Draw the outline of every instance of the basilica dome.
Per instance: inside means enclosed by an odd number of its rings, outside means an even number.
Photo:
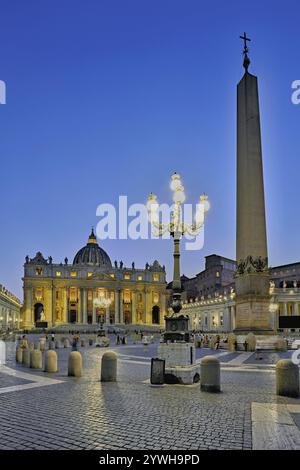
[[[112,266],[111,261],[109,257],[105,251],[101,248],[99,246],[95,235],[93,230],[93,228],[88,240],[87,245],[80,249],[75,256],[73,261],[73,265],[88,265],[99,266],[103,268],[111,268]]]

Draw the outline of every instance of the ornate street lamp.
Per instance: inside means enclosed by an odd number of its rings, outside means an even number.
[[[166,323],[166,330],[174,333],[173,335],[165,334],[165,340],[179,340],[187,337],[188,325],[188,318],[182,315],[178,316],[182,308],[181,297],[180,262],[180,240],[186,233],[192,236],[196,236],[204,224],[205,219],[205,215],[209,208],[208,196],[204,194],[201,195],[196,207],[194,219],[194,223],[190,224],[186,223],[182,220],[182,205],[185,199],[184,187],[180,179],[180,175],[175,172],[171,178],[170,187],[173,193],[173,210],[171,214],[170,220],[167,224],[159,221],[159,205],[156,196],[152,193],[149,195],[147,203],[148,217],[151,224],[157,232],[159,236],[169,232],[174,241],[174,267],[172,287],[173,293],[172,303],[171,305],[173,312],[170,317],[165,317]]]

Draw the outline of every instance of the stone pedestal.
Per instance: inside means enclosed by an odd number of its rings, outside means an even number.
[[[274,334],[272,319],[272,315],[270,311],[269,281],[270,277],[268,272],[262,272],[260,273],[246,273],[236,277],[236,327],[233,333],[240,334],[246,334],[251,332],[257,335],[262,334],[264,335],[269,334]]]
[[[193,343],[181,342],[175,343],[161,343],[158,348],[158,358],[165,360],[165,382],[171,384],[177,384],[190,385],[199,381],[200,377],[200,366],[195,363],[195,347]]]

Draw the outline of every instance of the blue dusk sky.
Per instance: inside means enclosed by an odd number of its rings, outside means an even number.
[[[7,104],[0,105],[1,209],[0,253],[0,283],[21,297],[24,258],[27,254],[32,258],[39,249],[47,257],[51,254],[54,262],[61,262],[66,255],[71,261],[78,249],[85,245],[92,225],[97,226],[96,206],[103,202],[116,204],[120,195],[128,195],[129,203],[144,202],[151,190],[157,194],[162,203],[170,199],[169,178],[175,170],[181,174],[186,188],[187,202],[195,203],[202,191],[209,195],[211,206],[206,223],[204,248],[199,251],[182,251],[182,274],[193,275],[203,269],[205,256],[214,253],[235,258],[236,85],[242,76],[242,41],[238,38],[245,30],[252,40],[250,44],[251,72],[259,77],[259,83],[269,254],[271,266],[300,261],[300,219],[299,212],[300,190],[300,154],[299,137],[300,107],[291,103],[291,83],[300,78],[300,56],[299,35],[300,1],[254,0],[250,1],[144,0],[0,0],[1,21],[0,36],[0,77],[7,85]],[[172,273],[172,243],[167,240],[105,240],[100,243],[113,260],[118,259],[130,266],[133,259],[138,267],[157,259],[167,267],[169,280]]]

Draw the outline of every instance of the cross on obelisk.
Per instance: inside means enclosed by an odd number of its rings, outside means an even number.
[[[250,43],[251,39],[249,38],[247,38],[246,32],[244,32],[244,36],[240,36],[240,38],[244,40],[244,48],[243,52],[244,56],[244,60],[243,65],[247,73],[250,63],[250,60],[248,56],[249,48],[248,50],[247,41],[249,41]]]

